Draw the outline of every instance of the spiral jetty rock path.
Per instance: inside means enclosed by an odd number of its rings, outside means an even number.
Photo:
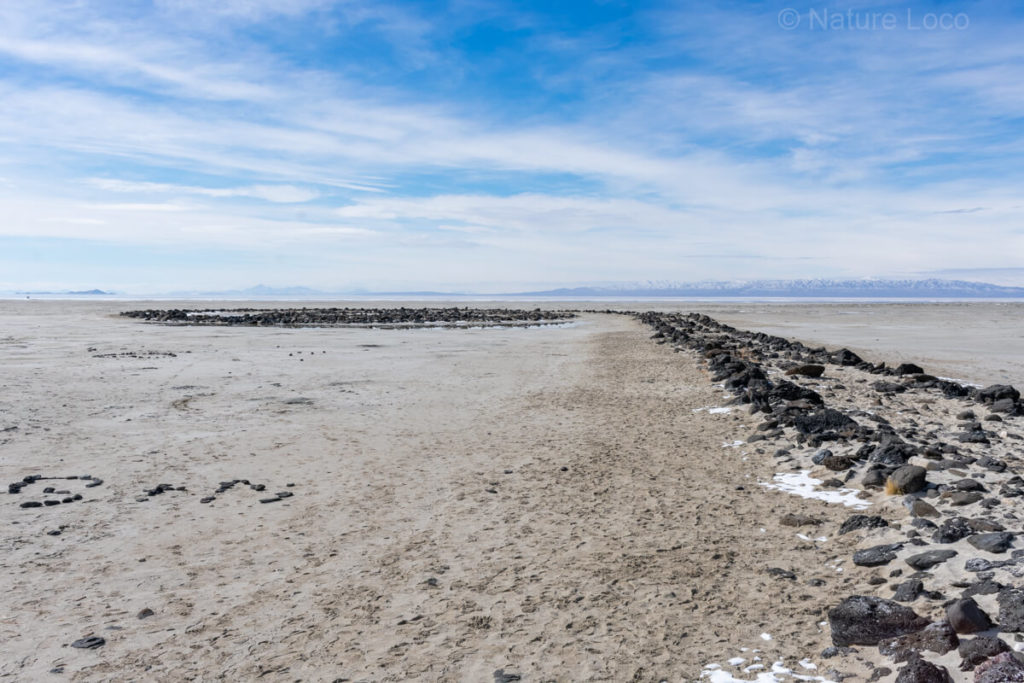
[[[576,317],[574,312],[541,310],[446,308],[410,308],[401,307],[389,309],[377,308],[320,308],[254,309],[250,308],[187,310],[182,309],[125,311],[120,315],[146,321],[178,325],[317,327],[367,326],[372,327],[412,326],[435,327],[492,326],[524,326],[565,323]]]
[[[862,537],[851,563],[867,572],[874,593],[846,596],[827,612],[833,645],[820,654],[822,658],[858,659],[874,669],[869,680],[889,680],[896,666],[898,682],[967,681],[994,683],[1024,680],[1024,664],[1017,652],[1024,640],[1024,590],[1018,586],[1024,574],[1020,499],[1022,495],[1020,418],[1024,413],[1019,391],[1008,384],[977,388],[930,375],[911,362],[894,368],[866,361],[847,349],[829,351],[761,333],[742,331],[699,314],[635,313],[636,317],[654,329],[653,340],[702,359],[712,376],[732,397],[730,404],[764,416],[762,424],[744,440],[782,465],[819,479],[820,490],[850,489],[885,514],[852,514],[834,534]],[[793,526],[814,525],[814,519],[792,518]],[[829,680],[846,677],[834,669]]]

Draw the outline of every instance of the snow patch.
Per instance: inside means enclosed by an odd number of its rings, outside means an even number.
[[[761,485],[767,488],[781,491],[805,498],[821,500],[830,503],[838,503],[859,510],[867,509],[872,504],[858,497],[859,491],[852,489],[820,489],[816,487],[822,483],[822,481],[809,476],[810,470],[802,470],[797,473],[779,473],[774,476],[772,483],[761,482]]]

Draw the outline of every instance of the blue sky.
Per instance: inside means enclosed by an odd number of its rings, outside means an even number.
[[[1014,2],[561,2],[256,0],[117,2],[4,0],[0,16],[0,289],[106,288],[132,292],[298,285],[329,289],[470,289],[489,291],[616,281],[956,275],[1024,285],[1024,9]]]

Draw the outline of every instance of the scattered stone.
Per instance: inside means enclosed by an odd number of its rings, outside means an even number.
[[[1014,539],[1014,534],[1007,532],[994,532],[992,533],[984,533],[968,537],[967,539],[968,543],[980,550],[997,554],[1005,553]]]
[[[71,647],[81,649],[95,649],[105,645],[105,639],[97,636],[90,636],[74,641],[71,645]]]
[[[908,565],[917,570],[922,571],[926,571],[937,565],[946,561],[957,555],[957,551],[949,549],[939,549],[927,551],[908,557],[905,561]]]
[[[493,674],[494,683],[514,683],[522,680],[521,675],[513,673],[507,673],[502,669],[497,669]]]
[[[856,530],[881,528],[889,526],[888,521],[879,516],[871,516],[860,514],[856,514],[847,518],[840,527],[838,534],[842,535]]]
[[[892,599],[898,602],[914,602],[924,591],[924,586],[922,581],[918,579],[909,579],[897,586]]]
[[[772,567],[767,569],[767,573],[771,576],[775,578],[794,580],[797,578],[796,574],[790,571],[777,567]]]
[[[966,519],[962,517],[955,517],[944,520],[937,531],[933,535],[933,540],[937,543],[953,543],[974,533]]]
[[[925,517],[936,518],[940,516],[939,511],[931,504],[919,498],[914,498],[909,505],[909,509],[912,515],[916,517]]]
[[[948,499],[951,504],[955,506],[962,506],[972,504],[982,500],[984,496],[980,491],[955,491],[948,494]]]
[[[814,526],[822,524],[822,520],[803,514],[794,514],[790,513],[782,516],[780,519],[780,524],[793,527],[810,526]]]
[[[902,548],[902,543],[884,544],[861,550],[855,552],[853,556],[853,561],[855,565],[869,567],[880,566],[890,563],[896,556],[896,551]]]
[[[137,619],[145,619],[154,616],[154,611],[149,608],[143,608],[137,615]]]

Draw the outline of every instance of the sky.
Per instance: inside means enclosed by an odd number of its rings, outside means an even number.
[[[616,282],[941,276],[1024,285],[1024,6],[1018,2],[659,2],[577,1],[197,0],[3,0],[0,4],[0,290],[101,289],[137,293],[298,285],[328,290],[497,292]]]

